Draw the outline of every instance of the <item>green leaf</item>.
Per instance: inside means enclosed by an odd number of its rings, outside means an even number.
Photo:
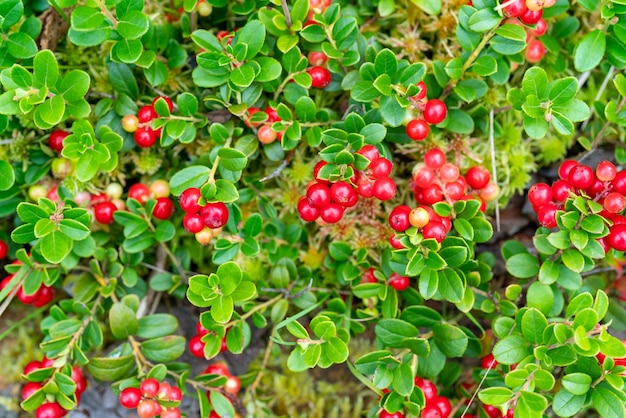
[[[33,77],[35,82],[40,86],[53,87],[57,82],[59,73],[57,61],[53,53],[49,50],[43,50],[37,53],[33,61]]]
[[[115,44],[112,49],[112,53],[116,56],[118,60],[124,63],[131,64],[136,62],[140,57],[143,50],[143,45],[140,40],[132,39],[122,39]]]
[[[126,39],[133,40],[141,38],[149,29],[149,19],[145,14],[138,10],[131,10],[119,18],[117,26],[117,30],[120,35],[121,36]]]
[[[106,358],[108,357],[93,357],[89,359],[89,363],[87,365],[89,371],[95,379],[103,381],[116,381],[126,377],[129,372],[135,367],[135,357],[131,354],[125,356]]]
[[[73,245],[73,241],[61,232],[55,231],[42,238],[40,242],[40,250],[43,257],[49,262],[55,264],[60,264],[71,251]]]
[[[405,363],[403,363],[394,368],[392,386],[393,390],[402,396],[409,396],[412,392],[415,386],[414,381],[413,373],[410,366]]]
[[[410,1],[421,9],[426,13],[430,15],[436,15],[440,14],[442,9],[442,5],[441,0],[412,0]]]
[[[591,393],[592,404],[602,418],[623,418],[626,414],[625,405],[621,398],[616,395],[613,391],[603,386],[599,386],[592,390]]]
[[[12,187],[15,182],[15,174],[12,166],[9,162],[4,160],[0,160],[0,191],[8,190]]]
[[[582,407],[586,401],[586,395],[574,395],[565,389],[561,389],[555,395],[552,406],[553,411],[560,417],[569,417],[573,416],[581,411]]]
[[[16,58],[21,59],[27,59],[33,57],[37,52],[37,46],[33,38],[25,33],[20,32],[16,32],[9,35],[5,42],[9,54]]]
[[[247,157],[243,152],[233,148],[222,148],[218,151],[218,155],[220,158],[220,164],[224,167],[229,170],[236,171],[240,171],[244,169],[247,164]]]
[[[90,229],[82,223],[73,219],[66,219],[68,218],[60,220],[59,225],[60,231],[64,234],[69,238],[75,241],[80,241],[88,237],[90,233]]]
[[[114,303],[109,312],[109,323],[113,336],[117,339],[124,339],[137,333],[139,325],[135,312],[127,305],[121,302]]]
[[[406,338],[410,338],[418,336],[419,332],[416,327],[405,321],[397,319],[383,319],[378,322],[375,328],[376,335],[384,345],[393,348],[402,348],[402,341]]]
[[[565,77],[567,78],[560,79],[550,84],[549,98],[553,103],[558,104],[565,103],[569,101],[574,98],[578,89],[578,83],[576,78],[572,77]]]
[[[602,59],[604,55],[606,47],[606,35],[603,30],[597,29],[585,35],[577,44],[574,54],[574,65],[577,71],[582,72],[588,71],[596,67]]]
[[[158,224],[155,230],[154,234],[154,238],[159,242],[166,242],[172,240],[176,234],[176,228],[172,222],[168,221],[163,221]]]
[[[171,362],[179,358],[184,353],[186,346],[185,340],[182,336],[174,335],[169,335],[163,337],[147,340],[141,343],[140,348],[142,353],[150,360],[160,363],[166,363]]]
[[[482,390],[478,394],[478,398],[484,403],[490,405],[501,405],[506,403],[513,397],[513,393],[510,389],[501,387],[493,387]]]
[[[231,319],[234,308],[233,302],[233,298],[228,295],[223,296],[219,296],[213,303],[211,307],[211,314],[214,320],[219,323],[224,324],[228,322]]]
[[[59,88],[59,94],[61,94],[66,101],[71,102],[84,98],[90,86],[90,78],[88,74],[81,70],[73,70],[67,73],[61,82]]]
[[[528,343],[525,338],[519,335],[510,335],[497,342],[493,349],[493,354],[496,360],[501,364],[510,365],[518,363],[531,353]]]
[[[398,66],[397,59],[394,53],[390,50],[385,48],[378,53],[375,59],[374,64],[375,71],[377,75],[387,74],[389,77],[393,78],[397,72]]]
[[[463,299],[465,288],[463,281],[457,272],[450,268],[445,268],[440,272],[438,289],[442,296],[448,301],[454,303],[458,303]]]
[[[265,41],[266,31],[264,26],[259,20],[251,20],[244,27],[237,31],[232,43],[232,47],[235,48],[239,44],[243,44],[247,46],[247,51],[244,57],[244,60],[249,60],[255,57],[261,49]]]
[[[501,22],[502,18],[494,10],[489,8],[485,8],[478,11],[470,16],[468,22],[470,30],[477,32],[482,33],[494,28]]]
[[[521,326],[523,335],[530,343],[539,344],[543,342],[543,333],[548,324],[547,320],[543,314],[538,310],[534,308],[530,308],[523,314]]]
[[[528,306],[536,308],[540,311],[545,315],[549,315],[553,306],[554,300],[554,294],[551,287],[543,284],[539,282],[535,282],[528,288],[527,297],[527,302]]]
[[[528,253],[521,253],[519,254],[515,254],[506,261],[506,268],[509,273],[515,277],[520,278],[528,278],[536,276],[539,272],[540,266],[537,258]]]
[[[41,129],[47,129],[58,124],[62,120],[65,110],[65,101],[62,96],[58,96],[58,95],[46,100],[37,107],[34,114],[35,122]]]
[[[468,338],[464,332],[459,328],[449,324],[437,324],[432,328],[434,339],[442,353],[448,357],[462,357],[468,346]]]
[[[207,166],[191,166],[185,168],[174,174],[170,180],[171,193],[176,196],[178,196],[185,190],[192,187],[199,188],[208,181],[210,170]]]
[[[328,359],[334,363],[339,364],[344,363],[348,357],[349,352],[347,344],[342,340],[338,337],[331,337],[323,344],[322,349],[323,353],[328,357]]]
[[[561,383],[562,383],[562,387],[572,394],[575,395],[585,395],[589,390],[592,380],[591,376],[584,373],[571,373],[563,376]]]

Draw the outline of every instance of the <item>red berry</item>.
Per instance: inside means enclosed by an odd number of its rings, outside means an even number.
[[[607,239],[607,244],[612,248],[618,251],[626,251],[626,224],[616,224],[611,227],[609,234],[606,239]]]
[[[148,378],[141,382],[139,389],[144,396],[152,398],[156,396],[158,392],[160,384],[156,379],[152,378]]]
[[[518,17],[524,23],[528,25],[533,25],[539,22],[539,21],[542,17],[543,13],[543,9],[536,11],[532,11],[528,9]]]
[[[151,105],[145,105],[147,106],[142,106],[138,111],[137,116],[140,123],[146,123],[152,121],[153,119],[158,117],[158,115],[154,109],[155,108]]]
[[[169,97],[165,96],[156,96],[152,101],[153,108],[159,98],[163,99],[166,103],[170,112],[174,111],[173,110],[173,104],[172,100]]]
[[[546,33],[547,29],[547,24],[545,20],[544,19],[540,19],[537,23],[535,29],[530,31],[531,34],[538,37],[543,35]]]
[[[551,204],[547,204],[537,209],[537,217],[540,224],[545,227],[550,228],[554,228],[557,226],[556,217],[556,213],[557,209],[555,205]]]
[[[69,137],[69,132],[61,130],[54,130],[50,135],[48,139],[48,144],[51,149],[60,153],[63,149],[63,141],[68,135]]]
[[[51,302],[54,298],[54,293],[51,287],[43,285],[39,288],[38,299],[31,304],[35,307],[42,307],[46,305]]]
[[[446,236],[448,232],[446,228],[441,222],[432,221],[423,227],[422,234],[425,239],[434,238],[438,242],[442,242]]]
[[[60,418],[66,415],[67,411],[62,408],[58,403],[54,402],[47,402],[40,405],[36,410],[35,417],[38,418]]]
[[[42,368],[42,366],[41,362],[37,361],[31,361],[24,367],[23,372],[24,375],[27,375],[32,372],[38,370]]]
[[[351,207],[355,205],[358,201],[358,194],[356,190],[348,183],[344,181],[340,181],[331,185],[330,190],[330,196],[333,201],[340,204],[345,207]]]
[[[503,12],[506,17],[513,18],[518,17],[528,10],[526,4],[526,0],[516,0],[506,6],[503,10]]]
[[[615,165],[611,162],[606,160],[599,163],[596,169],[596,177],[601,181],[612,181],[616,177],[617,171]]]
[[[411,212],[411,208],[405,205],[401,205],[394,208],[391,212],[389,216],[388,222],[392,229],[398,232],[403,232],[407,230],[411,225],[409,221],[409,215]]]
[[[310,204],[316,208],[321,209],[325,207],[329,204],[331,199],[330,190],[329,186],[327,184],[319,183],[315,183],[308,187],[307,192],[307,197]]]
[[[201,341],[201,335],[197,335],[195,336],[189,340],[189,349],[192,355],[199,358],[203,358],[205,357],[204,352],[205,347],[205,343]]]
[[[413,119],[407,124],[406,128],[406,132],[408,137],[415,141],[420,141],[424,139],[428,136],[430,130],[429,125],[425,120],[421,119]]]
[[[434,204],[443,200],[444,196],[443,191],[440,186],[436,184],[431,184],[433,185],[427,187],[422,190],[422,202],[430,205]]]
[[[156,142],[157,136],[156,132],[150,127],[144,126],[138,128],[134,133],[134,137],[135,143],[139,146],[143,148],[147,148],[152,146]]]
[[[437,148],[433,148],[427,152],[424,157],[424,162],[427,166],[431,168],[436,169],[440,168],[446,162],[446,158],[445,154],[441,150]]]
[[[552,191],[553,199],[559,202],[563,202],[570,196],[570,192],[574,192],[572,186],[565,180],[558,180],[552,184]]]
[[[363,274],[361,278],[360,283],[375,283],[379,280],[375,277],[373,268],[368,268]]]
[[[525,55],[527,61],[531,63],[536,63],[542,60],[545,55],[546,51],[544,44],[540,40],[532,38],[528,43],[526,48]]]
[[[419,387],[422,391],[424,395],[426,402],[432,401],[437,395],[437,389],[435,385],[430,381],[419,377],[415,377],[414,382],[415,386]]]
[[[319,66],[313,66],[307,71],[311,77],[312,81],[311,86],[314,88],[318,88],[322,89],[328,86],[332,80],[332,76],[330,72],[326,68]]]
[[[325,65],[328,60],[328,57],[324,52],[312,51],[308,53],[308,59],[310,64],[314,66],[321,66]]]
[[[390,413],[383,409],[380,413],[379,416],[379,418],[404,418],[405,416],[404,414],[400,412]]]
[[[168,397],[170,401],[181,401],[182,399],[182,394],[181,389],[175,386],[171,386],[169,390],[169,394]]]
[[[589,166],[583,165],[578,165],[570,170],[568,177],[568,180],[572,187],[579,189],[586,189],[592,186],[595,179],[595,175],[593,170]]]
[[[573,160],[565,160],[560,165],[558,170],[558,174],[559,178],[563,180],[567,180],[569,176],[569,171],[570,173],[571,169],[580,164],[577,161]]]
[[[452,411],[450,400],[443,396],[436,396],[433,400],[433,405],[437,407],[441,413],[442,418],[448,418],[450,415]]]
[[[396,193],[396,185],[393,179],[386,177],[376,179],[373,186],[374,192],[374,196],[378,199],[384,201],[392,199]]]
[[[494,369],[499,364],[495,359],[492,353],[490,353],[481,359],[481,367],[484,369]]]
[[[464,181],[457,180],[453,182],[445,184],[445,192],[451,200],[457,200],[461,198],[465,194],[466,190],[466,185]]]
[[[361,176],[357,181],[357,191],[359,195],[365,198],[369,198],[374,196],[374,180],[369,178],[365,176]]]
[[[150,190],[148,186],[142,183],[136,183],[131,186],[128,193],[129,197],[134,199],[138,201],[143,204],[149,200],[150,196]]]
[[[238,393],[241,387],[241,382],[239,378],[235,376],[229,376],[225,384],[224,385],[224,390],[228,393],[235,395]]]
[[[457,180],[459,176],[459,168],[455,165],[451,163],[446,163],[440,167],[439,172],[440,179],[445,183],[449,183]]]
[[[76,391],[77,393],[81,393],[85,391],[87,387],[87,380],[86,380],[80,367],[76,366],[73,366],[72,369],[71,377],[74,382],[75,382],[76,386]]]
[[[401,249],[405,248],[401,242],[396,238],[396,234],[392,234],[390,237],[390,245],[395,249]]]
[[[367,158],[370,162],[373,161],[380,156],[378,150],[374,145],[366,144],[356,153],[362,155]]]
[[[484,406],[483,404],[483,408],[487,414],[490,418],[499,418],[503,417],[503,416],[500,410],[494,406],[485,404]]]
[[[478,190],[481,189],[487,185],[490,179],[490,175],[487,169],[483,167],[479,166],[472,166],[468,171],[465,177],[467,184],[474,189]]]
[[[174,407],[175,408],[170,408],[163,410],[160,416],[160,418],[180,418],[181,416],[180,410],[178,408]]]
[[[552,188],[548,184],[544,183],[537,183],[530,187],[528,194],[528,198],[531,204],[535,207],[540,207],[545,205],[551,202],[553,197]]]
[[[426,122],[430,124],[438,124],[442,122],[446,118],[447,114],[447,108],[444,102],[440,100],[436,99],[430,99],[426,104],[423,112],[423,116]]]
[[[623,211],[626,206],[626,201],[625,197],[621,193],[615,192],[611,192],[605,197],[603,205],[606,211],[610,213],[618,213]]]
[[[419,88],[419,92],[412,98],[419,101],[424,99],[426,97],[427,93],[427,87],[423,81],[421,81],[415,85]]]
[[[187,213],[183,219],[183,227],[189,232],[194,234],[200,232],[205,226],[203,221],[201,217],[197,214]]]
[[[257,132],[257,136],[259,140],[262,144],[270,144],[274,142],[277,138],[278,137],[278,133],[276,131],[272,130],[271,126],[267,125],[264,125],[259,128]]]
[[[5,240],[0,239],[0,260],[1,260],[7,257],[9,247]]]
[[[188,188],[182,192],[179,198],[179,202],[181,207],[185,212],[190,213],[196,213],[200,211],[201,207],[198,202],[201,197],[200,189],[196,188]]]
[[[117,208],[114,203],[110,202],[104,202],[99,204],[94,207],[94,215],[97,221],[102,224],[111,224],[114,220],[113,215]]]
[[[424,408],[422,409],[421,413],[420,418],[444,418],[444,416],[436,405],[432,404],[426,404]]]
[[[230,373],[228,367],[225,363],[219,362],[215,363],[213,363],[208,366],[207,367],[204,372],[204,374],[213,374],[225,376],[230,376]]]
[[[23,287],[20,287],[18,291],[17,296],[20,301],[25,304],[31,304],[38,300],[40,292],[39,288],[34,294],[30,295],[28,295],[24,292]]]
[[[408,277],[404,276],[402,276],[394,272],[395,273],[392,273],[388,281],[388,284],[396,290],[398,291],[402,291],[406,290],[409,286],[410,285],[410,281]]]
[[[145,399],[139,402],[137,409],[137,413],[140,418],[150,418],[158,416],[162,412],[162,408],[157,401],[149,399]]]
[[[44,357],[41,362],[42,369],[43,368],[48,368],[53,367],[54,361],[55,360],[45,357]]]
[[[409,221],[411,225],[417,228],[422,228],[427,225],[431,221],[431,217],[429,213],[425,207],[420,206],[412,210],[409,215]]]
[[[21,395],[23,400],[27,399],[29,397],[38,390],[43,387],[42,383],[40,382],[27,382],[22,388]]]
[[[371,172],[373,177],[377,178],[388,177],[393,167],[393,163],[389,160],[383,157],[372,160],[368,168]]]
[[[313,175],[317,182],[320,183],[328,183],[328,181],[324,179],[319,179],[319,174],[322,168],[328,164],[326,161],[320,160],[322,161],[317,162],[313,170]]]
[[[173,215],[174,211],[174,207],[173,203],[171,199],[167,197],[161,197],[156,199],[156,203],[153,212],[153,216],[158,219],[162,220],[169,219]]]
[[[206,226],[212,229],[214,229],[222,227],[228,222],[229,214],[228,210],[225,204],[221,202],[214,203],[207,203],[200,211],[200,215],[205,225]]]
[[[141,390],[133,387],[129,387],[122,390],[120,394],[119,400],[121,405],[126,408],[131,409],[135,409],[138,405],[141,400],[142,396]]]
[[[421,188],[425,188],[433,184],[436,177],[435,171],[431,168],[427,166],[423,166],[413,175],[413,180],[417,186]]]
[[[307,197],[303,197],[299,199],[297,208],[299,216],[306,222],[312,222],[316,220],[319,216],[319,209],[311,204]]]
[[[320,216],[322,220],[330,224],[335,223],[340,221],[343,216],[344,208],[340,204],[336,203],[330,203],[324,207],[320,211]]]

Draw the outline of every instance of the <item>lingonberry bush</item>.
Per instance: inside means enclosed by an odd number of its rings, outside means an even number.
[[[201,417],[274,416],[272,386],[263,376],[339,365],[350,371],[371,402],[357,407],[370,417],[455,417],[626,416],[626,348],[618,333],[626,331],[626,278],[622,276],[626,246],[626,148],[622,145],[626,126],[626,5],[623,0],[569,2],[565,0],[385,0],[349,2],[342,0],[158,0],[5,0],[0,3],[0,258],[6,271],[0,284],[0,316],[11,306],[24,318],[0,335],[5,340],[27,320],[38,322],[42,358],[25,360],[21,406],[41,418],[59,418],[76,408],[89,380],[109,383],[123,405],[143,418],[193,416],[180,408],[183,397],[197,398]],[[526,191],[539,228],[525,240],[493,238],[502,210]],[[217,356],[241,354],[252,345],[265,351],[243,376],[235,376]],[[170,307],[175,303],[197,313],[196,333],[186,340]],[[186,351],[207,361],[206,371],[198,374],[181,358]],[[601,148],[606,152],[602,162],[587,163]],[[544,183],[532,177],[543,167]]]

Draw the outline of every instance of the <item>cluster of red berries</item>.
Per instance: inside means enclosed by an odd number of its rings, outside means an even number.
[[[314,24],[318,24],[313,20],[315,15],[316,14],[321,14],[332,4],[332,0],[309,0],[309,11],[307,16],[307,20],[304,25],[305,27]]]
[[[128,193],[128,197],[136,200],[143,205],[151,198],[156,199],[156,203],[152,214],[156,219],[165,220],[170,218],[174,212],[174,202],[169,198],[170,192],[169,182],[162,180],[155,180],[149,186],[142,183],[133,184],[129,189]],[[107,187],[104,192],[97,194],[91,196],[91,204],[93,208],[94,216],[97,221],[102,224],[111,224],[114,220],[113,215],[116,210],[123,210],[127,207],[121,198],[123,194],[123,187],[118,183],[110,183]]]
[[[60,418],[65,416],[69,412],[62,408],[56,401],[48,399],[35,410],[35,418]],[[75,394],[77,403],[80,403],[80,397],[87,387],[87,381],[83,374],[82,369],[77,366],[72,366],[71,378],[76,385]],[[27,376],[31,373],[41,369],[53,367],[53,360],[44,357],[42,361],[33,361],[27,364],[23,370],[23,375]],[[21,393],[22,400],[25,400],[42,388],[43,388],[46,382],[28,382],[23,387]]]
[[[626,216],[622,215],[626,207],[626,171],[618,171],[613,163],[606,161],[600,162],[595,171],[590,167],[573,160],[565,160],[558,169],[559,180],[554,181],[552,186],[545,183],[538,183],[529,188],[528,197],[537,215],[539,223],[543,226],[549,228],[557,227],[556,215],[558,210],[563,209],[565,200],[573,195],[583,195],[601,204],[604,209],[599,213],[613,224],[609,229],[609,235],[598,240],[606,251],[612,248],[618,251],[626,251]]]
[[[430,125],[436,125],[442,122],[447,117],[447,107],[444,102],[438,99],[427,99],[427,88],[424,82],[419,82],[417,85],[420,90],[417,95],[413,96],[411,100],[413,104],[421,113],[421,117],[415,118],[413,114],[410,114],[410,119],[406,126],[406,132],[408,137],[415,141],[420,141],[425,139],[428,135],[430,131]]]
[[[411,186],[418,206],[414,208],[404,205],[399,206],[393,209],[389,216],[388,222],[393,230],[402,233],[412,226],[420,229],[425,239],[432,238],[441,243],[451,228],[451,217],[440,216],[433,210],[432,205],[445,200],[450,203],[460,200],[478,199],[481,203],[481,210],[485,210],[486,202],[495,199],[499,192],[498,186],[493,182],[487,169],[480,166],[472,166],[463,177],[458,167],[454,164],[446,162],[445,152],[437,148],[433,148],[425,154],[424,163],[417,165],[412,178]],[[397,249],[404,248],[393,234],[390,241],[392,246]]]
[[[202,337],[210,332],[204,328],[201,323],[197,323],[196,328],[197,334],[188,341],[189,349],[192,355],[199,358],[205,358],[204,352],[206,343],[202,341]],[[220,353],[227,351],[226,338],[224,337],[221,344]]]
[[[422,390],[426,402],[424,407],[421,412],[420,417],[423,418],[448,418],[453,410],[450,402],[446,397],[438,395],[438,393],[436,385],[430,381],[416,376],[413,383]],[[379,414],[379,418],[404,418],[404,414],[400,412],[390,413],[383,409]]]
[[[371,161],[364,171],[355,170],[350,182],[346,181],[340,181],[332,183],[319,177],[320,170],[327,164],[324,160],[317,163],[313,172],[315,180],[307,188],[306,196],[301,197],[298,202],[297,209],[300,216],[305,222],[312,222],[320,218],[325,222],[330,224],[338,222],[342,219],[345,209],[355,206],[358,202],[360,196],[364,198],[375,197],[380,200],[384,201],[392,199],[396,193],[396,183],[389,176],[394,164],[389,160],[380,156],[377,148],[372,145],[366,145],[357,152]]]
[[[143,106],[138,110],[137,115],[128,114],[123,117],[121,123],[123,129],[127,132],[132,133],[136,144],[143,148],[151,147],[161,135],[161,128],[154,130],[151,125],[152,120],[158,117],[158,115],[154,108],[156,101],[160,98],[164,99],[168,106],[170,113],[173,109],[173,102],[169,97],[163,96],[159,96],[154,98],[151,104]]]
[[[332,82],[332,75],[326,67],[328,57],[324,52],[311,51],[308,55],[308,61],[311,66],[307,71],[312,80],[311,87],[322,89],[327,87]]]
[[[180,195],[179,199],[180,207],[187,213],[183,219],[183,227],[188,231],[194,234],[197,241],[203,245],[207,245],[215,235],[221,233],[222,227],[228,222],[229,214],[228,209],[223,202],[207,203],[203,206],[199,205],[202,197],[200,189],[196,188],[188,188]]]
[[[0,240],[0,260],[1,260],[7,257],[9,249],[7,242],[1,239]]]
[[[554,5],[557,0],[508,0],[504,5],[503,12],[505,16],[509,18],[503,23],[518,25],[524,27],[523,25],[537,25],[531,29],[527,29],[526,49],[525,56],[528,62],[533,63],[539,62],[544,56],[546,52],[544,44],[537,38],[545,34],[548,26],[542,17],[544,8],[548,8]]]
[[[261,144],[271,144],[277,139],[282,140],[284,131],[275,131],[272,127],[273,124],[282,120],[275,109],[270,106],[268,106],[262,111],[268,116],[264,123],[258,122],[254,122],[250,120],[253,115],[261,111],[261,109],[254,107],[248,108],[246,117],[244,123],[251,128],[257,128],[257,136]]]
[[[409,277],[403,276],[393,271],[386,283],[396,290],[399,291],[403,291],[407,289],[410,285],[410,281]],[[378,280],[375,276],[373,268],[368,268],[363,274],[361,278],[361,283],[378,283]]]
[[[181,414],[178,406],[167,406],[162,404],[180,403],[182,396],[182,392],[178,387],[170,385],[168,382],[160,382],[156,379],[152,378],[147,378],[141,382],[139,388],[133,387],[124,388],[121,392],[119,398],[120,404],[124,407],[130,409],[137,409],[137,413],[140,418],[150,418],[158,416],[161,418],[180,418]]]
[[[43,284],[42,284],[32,295],[27,295],[24,291],[23,286],[20,286],[17,292],[17,297],[23,304],[30,305],[38,308],[46,305],[54,299],[54,289]],[[0,291],[6,288],[15,275],[11,274],[0,281]],[[10,264],[18,265],[23,263],[17,260]]]

